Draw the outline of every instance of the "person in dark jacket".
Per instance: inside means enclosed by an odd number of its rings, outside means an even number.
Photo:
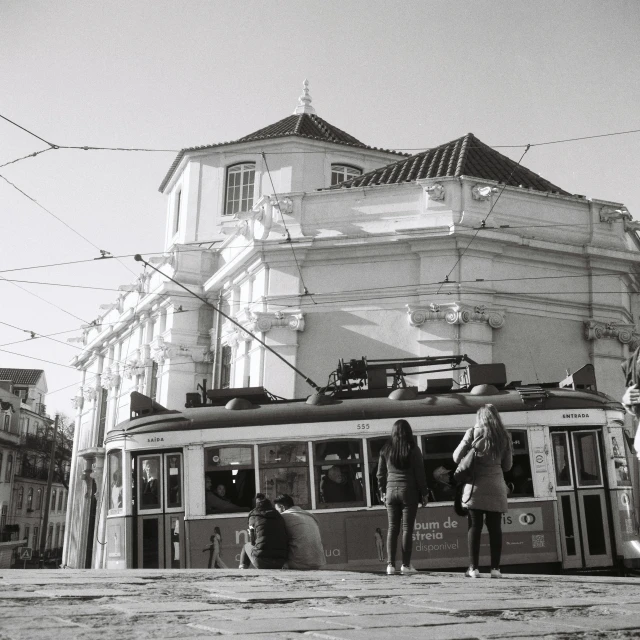
[[[284,520],[279,512],[273,508],[272,504],[263,494],[258,493],[255,500],[256,506],[249,514],[248,520],[250,537],[251,541],[244,546],[240,558],[240,569],[247,569],[252,565],[258,569],[281,569],[287,560],[288,550],[288,540]]]
[[[482,531],[485,520],[489,534],[491,562],[491,578],[501,578],[500,563],[502,544],[502,514],[508,511],[508,490],[503,474],[511,469],[513,457],[511,440],[494,405],[486,404],[478,410],[476,425],[468,430],[463,439],[454,452],[453,458],[456,463],[460,462],[473,447],[476,451],[474,466],[474,484],[465,484],[462,499],[463,504],[468,508],[469,532],[468,530],[469,568],[464,575],[471,578],[477,578],[480,572],[478,566]]]
[[[403,530],[402,541],[402,575],[417,571],[410,563],[412,550],[412,537],[419,502],[426,507],[428,490],[422,455],[415,442],[410,424],[403,418],[394,423],[390,440],[383,447],[380,454],[377,476],[379,491],[388,513],[387,553],[388,564],[387,573],[391,575],[396,573],[395,564],[396,551],[401,521]]]

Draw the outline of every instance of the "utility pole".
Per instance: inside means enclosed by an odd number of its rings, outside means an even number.
[[[54,431],[51,446],[47,486],[45,496],[43,520],[40,535],[39,558],[39,568],[44,568],[44,557],[46,542],[50,505],[51,490],[52,486],[55,463],[56,443],[59,419],[59,415],[55,414]]]

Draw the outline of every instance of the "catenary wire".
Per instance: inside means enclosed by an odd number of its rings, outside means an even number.
[[[278,209],[281,213],[281,220],[286,233],[286,237],[292,252],[300,278],[303,289],[304,295],[309,295],[313,302],[313,296],[311,296],[306,286],[301,270],[289,232],[280,205],[278,197],[268,165],[265,154],[262,155],[272,188],[273,194],[276,199],[276,202]]]
[[[99,251],[102,255],[109,254],[110,252],[103,250],[81,233],[41,204],[34,198],[28,194],[22,189],[2,175],[0,173],[0,177],[11,186],[47,213]],[[128,267],[120,260],[116,258],[116,259],[120,264],[134,275],[138,275],[133,270]]]
[[[468,249],[479,233],[479,230],[476,231],[462,252],[459,256],[451,269],[444,278],[445,282],[448,281],[449,276],[455,269]],[[480,226],[482,227],[491,214],[494,208],[507,186],[505,182],[500,192],[492,204],[490,209],[486,216],[483,219]],[[530,149],[530,145],[527,146],[516,164],[511,171],[506,182],[509,181],[521,163],[523,158]],[[438,291],[439,294],[440,289]]]

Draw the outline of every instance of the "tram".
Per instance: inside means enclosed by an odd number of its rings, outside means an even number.
[[[99,537],[106,542],[104,567],[111,568],[208,568],[216,541],[218,566],[237,567],[241,548],[247,540],[247,515],[256,492],[291,495],[297,505],[312,511],[319,520],[328,569],[382,570],[386,567],[385,547],[387,515],[377,490],[376,473],[379,454],[396,418],[410,421],[422,455],[430,489],[429,504],[417,512],[412,563],[419,569],[449,569],[467,566],[467,521],[453,512],[452,453],[466,430],[474,424],[477,409],[488,402],[496,406],[513,441],[513,469],[504,475],[509,491],[509,510],[503,517],[503,567],[518,566],[519,570],[626,570],[640,568],[640,547],[630,440],[624,429],[623,405],[597,390],[593,366],[587,365],[560,383],[528,385],[507,381],[504,364],[480,365],[463,356],[340,362],[328,387],[304,400],[281,400],[261,388],[210,390],[188,394],[184,410],[166,410],[145,396],[133,393],[130,419],[116,426],[106,437],[105,490]],[[424,390],[406,383],[420,373],[428,374]],[[481,563],[489,563],[486,531],[481,548]]]

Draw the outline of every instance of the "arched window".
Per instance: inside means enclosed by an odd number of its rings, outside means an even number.
[[[33,489],[34,488],[30,487],[27,493],[27,501],[26,506],[27,510],[31,510],[32,509],[33,501]]]
[[[11,482],[12,477],[12,473],[13,457],[10,453],[7,458],[6,468],[5,473],[5,482]]]
[[[16,508],[18,509],[22,509],[23,503],[24,489],[21,485],[18,490],[17,497],[17,501]]]
[[[10,423],[11,417],[9,413],[4,414],[4,423],[3,427],[5,431],[9,432],[10,430]]]
[[[247,211],[251,209],[253,205],[253,197],[255,178],[255,163],[242,163],[228,167],[227,172],[225,206],[224,215],[232,215],[242,211]]]
[[[36,498],[36,502],[35,509],[38,510],[41,508],[42,504],[42,489],[39,488],[37,491]]]
[[[57,494],[57,490],[53,489],[52,491],[50,509],[51,512],[55,511]]]
[[[335,164],[331,168],[331,186],[336,185],[358,176],[362,175],[362,170],[356,167],[347,165]]]

